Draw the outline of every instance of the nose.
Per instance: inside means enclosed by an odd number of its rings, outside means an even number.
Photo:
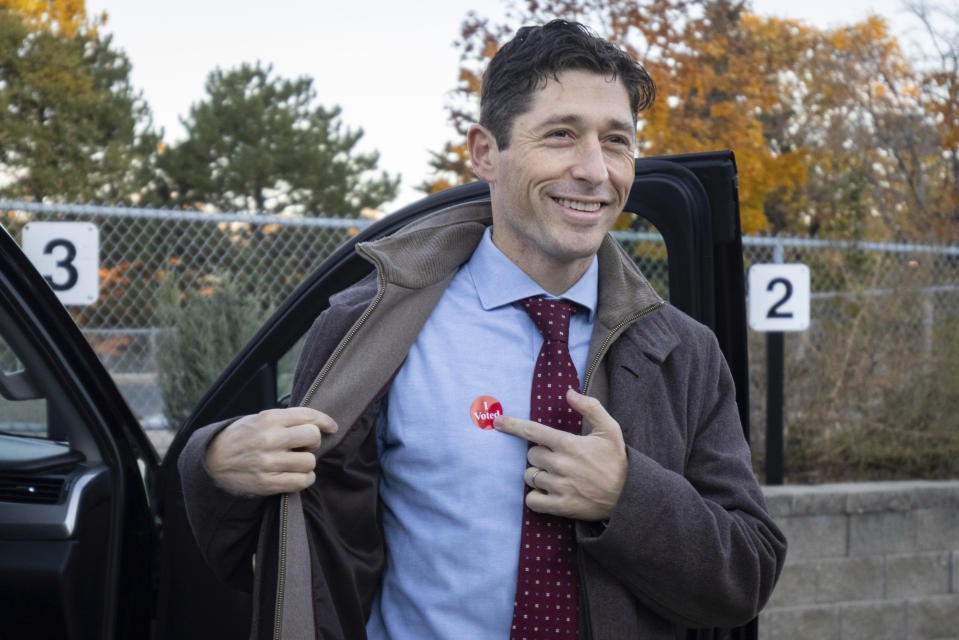
[[[575,179],[585,181],[593,185],[598,185],[608,180],[609,174],[604,153],[601,142],[596,139],[582,140],[572,170],[572,175]]]

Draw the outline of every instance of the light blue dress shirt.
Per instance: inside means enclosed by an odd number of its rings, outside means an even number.
[[[481,429],[470,419],[470,406],[478,396],[492,396],[501,402],[505,415],[529,418],[531,378],[543,338],[521,306],[513,302],[546,292],[494,246],[488,229],[469,262],[458,271],[414,343],[391,387],[377,426],[377,441],[382,472],[379,485],[388,558],[382,584],[366,627],[370,639],[474,639],[507,638],[511,625],[518,566],[527,442],[498,431]],[[570,352],[582,383],[597,300],[598,266],[595,258],[584,276],[562,296],[588,309],[573,315],[570,329]]]

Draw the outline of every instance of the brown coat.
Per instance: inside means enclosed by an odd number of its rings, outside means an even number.
[[[599,251],[599,305],[583,392],[598,398],[623,428],[629,462],[626,484],[609,524],[577,522],[581,638],[681,638],[685,627],[730,627],[744,624],[758,613],[770,595],[784,561],[786,541],[766,512],[739,422],[732,380],[712,332],[661,301],[616,241],[608,236]],[[264,500],[230,495],[217,488],[202,467],[206,444],[225,422],[198,430],[181,455],[180,466],[188,514],[202,552],[223,579],[255,588],[254,638],[288,637],[361,638],[384,564],[384,546],[377,494],[378,466],[374,426],[379,403],[407,351],[458,267],[469,258],[489,220],[488,205],[463,205],[418,221],[395,235],[359,248],[378,267],[374,274],[331,299],[331,307],[316,320],[298,364],[293,399],[328,413],[344,428],[324,440],[317,462],[317,483],[302,494]],[[257,574],[254,582],[248,559],[257,548]]]

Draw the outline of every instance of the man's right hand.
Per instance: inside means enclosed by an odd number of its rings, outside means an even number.
[[[263,496],[303,490],[314,483],[316,459],[314,453],[319,447],[323,434],[335,433],[338,427],[333,419],[324,413],[305,407],[294,407],[282,409],[273,409],[246,416],[231,424],[214,437],[208,446],[204,461],[208,472],[219,487],[234,494]]]

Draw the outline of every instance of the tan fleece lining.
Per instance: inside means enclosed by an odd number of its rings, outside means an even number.
[[[317,457],[321,457],[337,446],[368,406],[371,394],[384,387],[401,365],[407,354],[409,346],[413,343],[447,286],[452,275],[427,288],[412,292],[398,287],[388,287],[377,309],[377,317],[390,319],[386,324],[382,321],[364,324],[349,342],[345,344],[344,350],[310,400],[308,406],[328,414],[336,421],[340,428],[336,433],[323,438]]]

